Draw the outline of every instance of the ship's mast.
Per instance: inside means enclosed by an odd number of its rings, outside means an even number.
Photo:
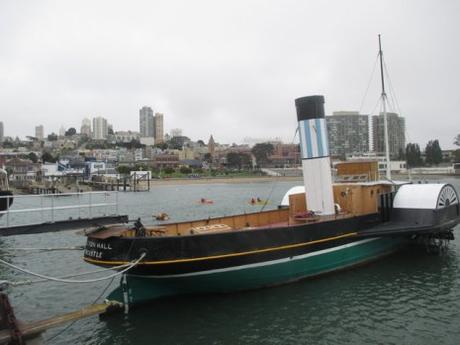
[[[387,97],[385,92],[385,88],[383,68],[383,53],[381,47],[381,36],[379,33],[379,54],[380,60],[381,78],[382,90],[381,97],[383,106],[384,126],[384,137],[385,145],[386,167],[386,178],[391,181],[390,153],[389,150],[388,124],[386,107]]]

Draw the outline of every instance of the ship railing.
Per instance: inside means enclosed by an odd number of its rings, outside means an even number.
[[[0,229],[12,226],[24,226],[76,219],[91,219],[103,216],[116,216],[119,212],[119,199],[117,191],[104,191],[100,192],[94,192],[46,194],[10,195],[0,196],[0,200],[3,199],[13,198],[13,204],[6,200],[6,210],[0,212]]]

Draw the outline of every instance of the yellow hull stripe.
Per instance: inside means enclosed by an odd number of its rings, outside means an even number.
[[[301,247],[320,243],[327,242],[350,237],[357,235],[357,232],[348,233],[341,235],[308,242],[294,244],[256,250],[244,252],[225,254],[212,256],[192,258],[176,259],[172,260],[156,261],[142,261],[137,265],[156,265],[178,263],[191,262],[200,261],[233,257],[249,255],[288,249]],[[108,265],[121,265],[129,263],[129,261],[110,261],[98,260],[84,257],[84,260],[90,263]]]

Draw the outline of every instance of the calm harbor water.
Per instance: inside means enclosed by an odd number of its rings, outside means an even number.
[[[51,344],[295,344],[459,344],[460,337],[460,227],[456,227],[456,240],[451,242],[447,252],[442,255],[429,255],[423,250],[407,250],[363,266],[317,278],[273,288],[231,294],[173,298],[159,301],[138,308],[127,315],[117,315],[103,321],[95,317],[79,321],[70,326],[50,330],[42,337]],[[123,193],[119,195],[120,213],[129,215],[131,219],[139,217],[146,223],[153,223],[152,214],[166,211],[174,221],[195,218],[257,211],[261,208],[249,205],[248,200],[252,197],[272,200],[267,208],[275,208],[288,188],[299,183],[291,182],[257,183],[159,186],[146,193]],[[119,283],[116,278],[110,285],[108,281],[91,284],[44,283],[15,287],[8,290],[18,318],[25,320],[35,320],[78,309],[97,300],[101,301]],[[55,276],[94,270],[95,267],[82,262],[82,251],[23,252],[10,249],[25,247],[67,247],[85,244],[85,237],[73,231],[0,238],[0,256],[15,264],[33,271]],[[0,266],[0,279],[16,281],[30,278]],[[452,183],[460,193],[460,179],[440,177],[431,179]],[[202,197],[214,200],[213,205],[202,205],[197,202]],[[32,219],[39,215],[27,215]]]

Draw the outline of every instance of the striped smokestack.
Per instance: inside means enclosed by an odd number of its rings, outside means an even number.
[[[299,98],[295,100],[300,137],[301,155],[306,196],[307,208],[315,212],[326,215],[335,213],[332,185],[332,178],[331,174],[328,143],[327,130],[324,114],[324,97],[319,95]]]

